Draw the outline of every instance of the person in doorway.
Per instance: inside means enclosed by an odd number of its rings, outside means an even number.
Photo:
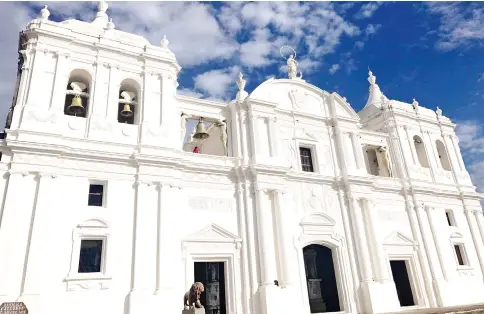
[[[193,153],[200,153],[200,151],[198,147],[196,146],[193,151]]]

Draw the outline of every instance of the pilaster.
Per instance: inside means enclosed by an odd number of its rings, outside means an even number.
[[[17,298],[20,293],[22,288],[21,284],[24,270],[25,256],[28,244],[28,237],[30,226],[30,219],[32,212],[32,208],[31,197],[35,192],[34,182],[31,182],[32,177],[28,172],[16,171],[9,171],[9,175],[5,197],[4,206],[0,223],[0,246],[3,252],[8,252],[8,255],[0,257],[0,297],[5,296],[12,298]]]
[[[293,233],[288,223],[293,221],[290,211],[291,210],[284,205],[284,192],[280,190],[274,190],[273,193],[276,200],[276,211],[275,216],[278,239],[278,245],[282,267],[282,274],[280,282],[280,286],[284,287],[293,284],[295,280],[294,277],[295,272],[292,261],[293,257],[290,253],[291,248],[294,247],[292,237]]]
[[[470,210],[463,200],[465,214],[476,251],[482,275],[484,281],[484,256],[483,239],[481,235],[481,229],[479,225],[479,216],[482,216],[482,212],[477,210]]]
[[[373,257],[375,268],[375,281],[384,282],[389,281],[389,271],[387,266],[388,264],[387,260],[383,251],[383,246],[381,242],[381,239],[378,233],[378,219],[376,216],[376,210],[374,201],[366,199],[364,201],[364,215],[368,224],[367,229],[374,252],[374,259]]]
[[[49,233],[50,223],[56,219],[50,220],[49,210],[51,206],[51,191],[56,190],[52,180],[56,178],[54,174],[38,173],[36,177],[37,183],[36,193],[34,201],[34,209],[32,213],[32,219],[30,236],[28,240],[26,255],[26,262],[19,301],[23,301],[27,305],[29,309],[41,312],[42,304],[42,300],[41,296],[44,288],[44,283],[47,278],[45,273],[46,265],[49,261],[46,254],[47,246],[50,242],[48,238]]]
[[[361,207],[360,200],[356,198],[351,198],[351,204],[352,222],[355,235],[355,239],[359,258],[358,257],[359,262],[361,278],[361,282],[370,282],[374,280],[371,266],[370,262],[370,258],[368,245],[366,239],[365,231],[363,221],[364,223]]]
[[[55,73],[52,97],[50,105],[50,110],[57,111],[63,114],[66,95],[66,88],[69,78],[69,61],[70,55],[67,53],[63,53],[57,52],[57,61]]]

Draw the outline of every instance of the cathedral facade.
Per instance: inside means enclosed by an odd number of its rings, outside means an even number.
[[[91,23],[76,20],[50,21],[48,7],[20,33],[17,86],[1,145],[0,176],[0,303],[3,307],[25,305],[30,314],[101,314],[182,313],[182,296],[197,281],[206,287],[200,298],[206,314],[353,313],[387,313],[484,304],[484,218],[477,193],[464,164],[452,122],[439,110],[386,98],[377,85],[375,76],[369,72],[369,96],[366,106],[357,114],[343,96],[325,91],[303,80],[294,55],[287,58],[288,78],[270,78],[248,93],[243,74],[233,79],[239,90],[230,104],[177,95],[179,65],[166,37],[156,46],[140,36],[119,31],[106,14],[107,4],[101,1],[96,17]]]

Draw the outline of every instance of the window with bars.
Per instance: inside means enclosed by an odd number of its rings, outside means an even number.
[[[304,147],[300,147],[299,149],[300,151],[300,155],[302,171],[307,172],[314,172],[313,162],[312,157],[312,153],[310,148]]]
[[[103,206],[104,192],[104,185],[102,184],[90,184],[89,189],[88,202],[88,206]]]

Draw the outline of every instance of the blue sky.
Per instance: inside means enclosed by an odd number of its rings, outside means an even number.
[[[242,71],[248,81],[246,88],[249,92],[270,76],[284,77],[284,61],[279,54],[279,49],[283,44],[295,47],[305,80],[327,91],[336,91],[346,98],[357,112],[364,106],[368,93],[367,71],[369,66],[377,78],[377,82],[388,98],[409,102],[415,97],[421,105],[433,109],[437,106],[459,126],[457,130],[466,164],[480,190],[484,191],[484,132],[482,127],[484,92],[484,3],[468,2],[231,2],[109,2],[108,13],[118,29],[139,34],[148,38],[152,44],[158,45],[165,33],[183,69],[179,77],[180,93],[194,96],[228,101],[234,98],[236,90],[235,82],[238,71]],[[0,58],[0,95],[2,100],[0,118],[4,118],[12,97],[15,80],[17,39],[18,33],[30,19],[37,17],[43,4],[48,4],[52,20],[58,21],[73,18],[91,21],[96,11],[96,2],[0,2],[1,45]]]

